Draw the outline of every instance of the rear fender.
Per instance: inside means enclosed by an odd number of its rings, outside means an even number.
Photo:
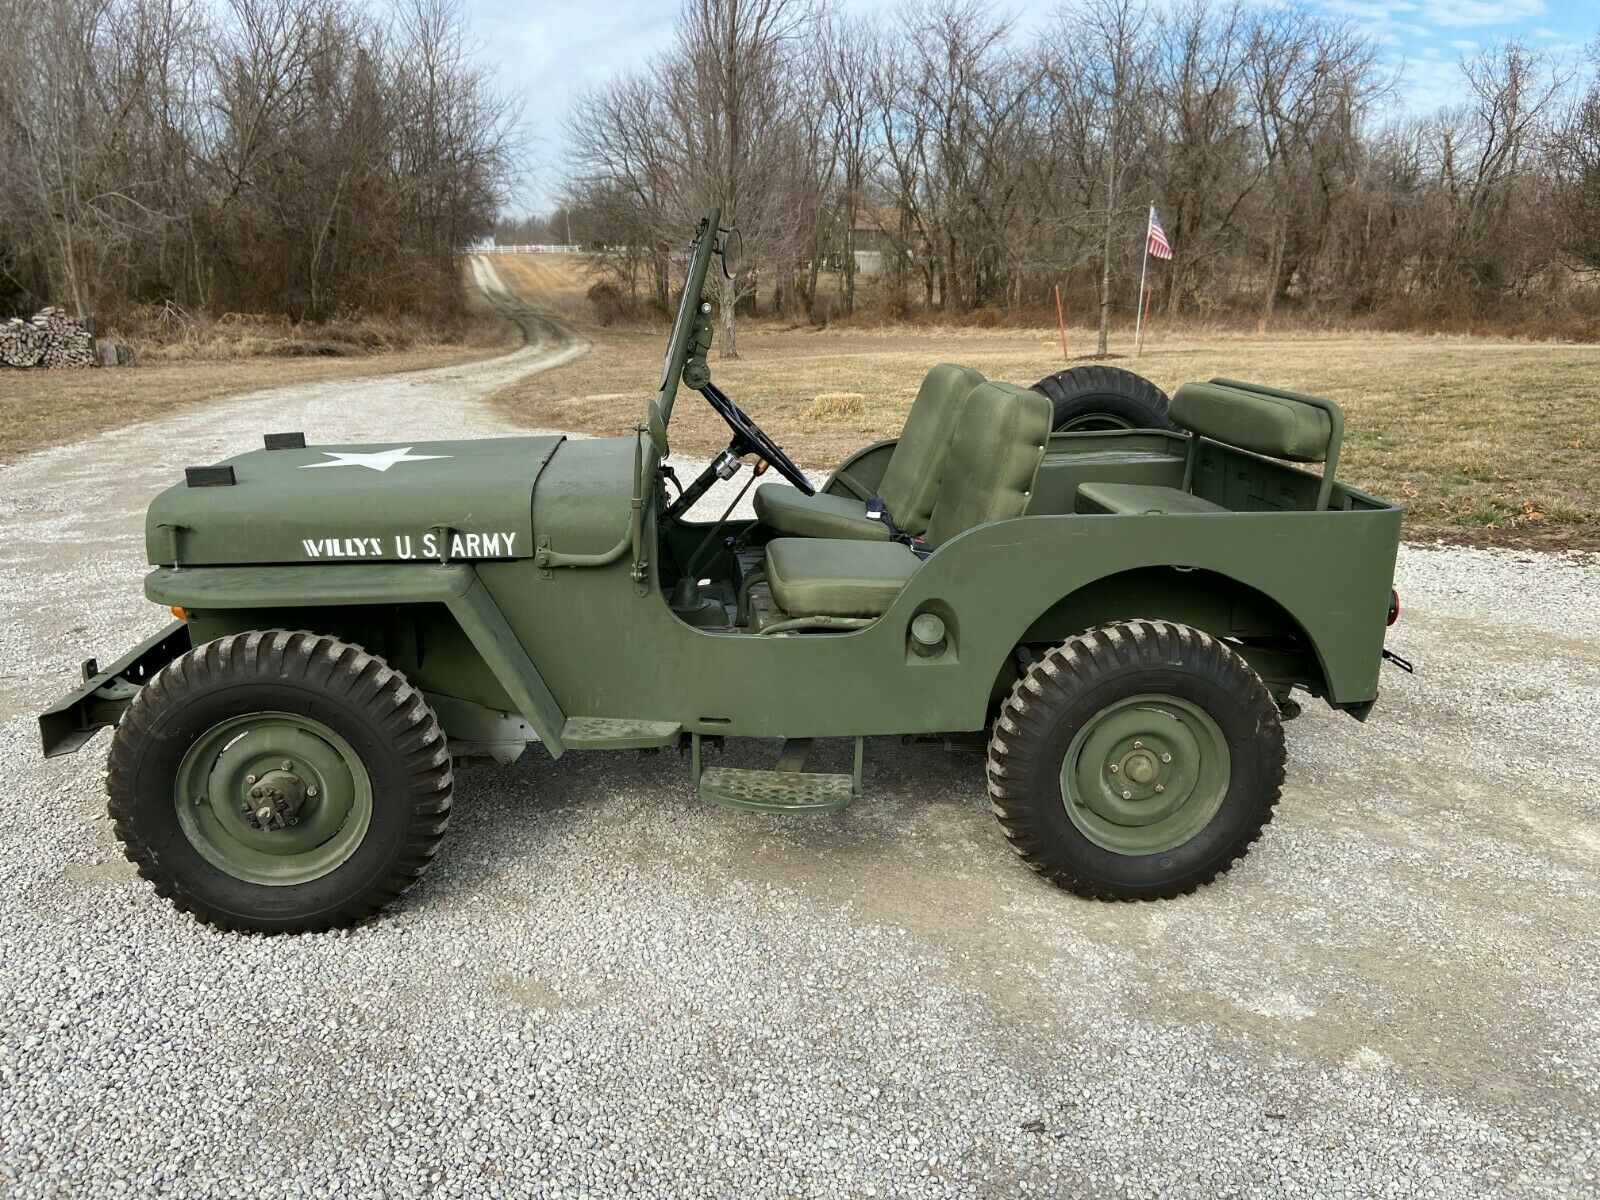
[[[145,578],[146,597],[162,605],[181,605],[198,611],[224,609],[279,609],[444,604],[493,675],[552,756],[559,757],[566,750],[561,736],[565,718],[555,698],[474,569],[469,564],[364,564],[299,566],[159,568]]]

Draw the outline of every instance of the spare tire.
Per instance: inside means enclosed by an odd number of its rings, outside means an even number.
[[[1051,400],[1053,408],[1052,428],[1057,432],[1129,429],[1152,429],[1177,430],[1178,426],[1168,416],[1168,396],[1148,379],[1121,368],[1097,365],[1082,365],[1056,372],[1035,383],[1032,388]]]

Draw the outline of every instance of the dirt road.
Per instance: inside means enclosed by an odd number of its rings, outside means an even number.
[[[869,746],[865,800],[833,818],[775,820],[702,806],[675,756],[578,755],[459,775],[456,816],[438,861],[395,911],[355,934],[266,940],[216,934],[173,912],[136,878],[113,842],[100,794],[105,735],[77,756],[42,763],[31,714],[72,683],[79,658],[113,656],[165,619],[140,598],[142,508],[180,469],[253,445],[262,431],[300,429],[323,441],[506,433],[478,401],[502,381],[580,351],[563,327],[526,314],[535,344],[489,364],[256,395],[28,457],[0,470],[0,815],[8,860],[0,881],[0,1184],[6,1195],[456,1195],[1193,1196],[1594,1196],[1600,1059],[1600,569],[1577,560],[1464,550],[1405,550],[1398,579],[1407,607],[1393,642],[1420,664],[1416,677],[1386,672],[1384,697],[1366,727],[1314,705],[1289,727],[1290,777],[1277,820],[1244,863],[1215,887],[1168,905],[1099,906],[1050,890],[1013,860],[987,808],[978,760],[884,739]]]

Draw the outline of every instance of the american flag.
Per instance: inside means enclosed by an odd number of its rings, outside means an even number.
[[[1149,215],[1147,234],[1147,249],[1149,254],[1160,259],[1170,261],[1173,257],[1173,251],[1155,209],[1152,204]]]

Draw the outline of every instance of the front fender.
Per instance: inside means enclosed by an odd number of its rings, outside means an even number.
[[[289,566],[158,568],[145,577],[146,597],[162,605],[179,605],[197,610],[237,608],[264,609],[378,605],[444,604],[551,755],[557,758],[566,750],[561,736],[565,718],[555,698],[471,564],[389,564],[367,563]]]

